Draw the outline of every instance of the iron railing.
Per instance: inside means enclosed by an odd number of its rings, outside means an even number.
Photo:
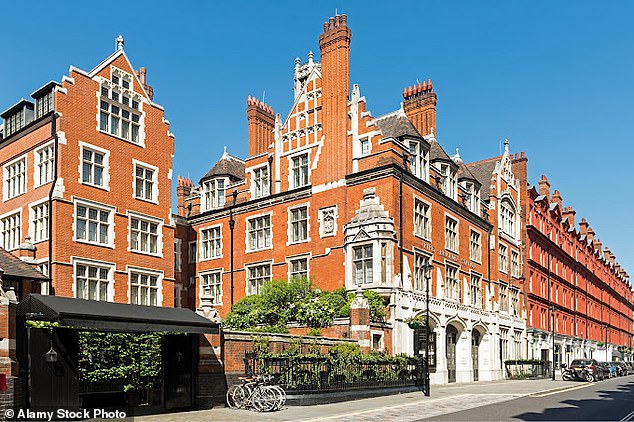
[[[270,374],[274,375],[275,382],[280,385],[289,393],[308,393],[393,387],[422,386],[424,378],[424,362],[421,358],[410,357],[399,363],[391,360],[367,362],[356,361],[352,359],[347,360],[332,358],[328,356],[320,357],[311,357],[301,356],[291,357],[259,358],[255,354],[247,352],[245,356],[245,371],[247,375],[258,374]]]
[[[551,374],[550,365],[552,364],[548,361],[526,361],[519,360],[515,361],[506,361],[505,366],[507,378],[511,379],[542,378],[549,377]]]

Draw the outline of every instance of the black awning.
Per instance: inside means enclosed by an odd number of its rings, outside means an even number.
[[[23,315],[28,319],[58,322],[60,326],[79,329],[106,331],[131,332],[170,332],[208,334],[217,334],[219,330],[219,325],[187,309],[147,306],[116,303],[35,294],[31,294],[19,303],[17,309],[18,315]]]

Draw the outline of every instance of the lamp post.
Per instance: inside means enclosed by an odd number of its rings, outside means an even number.
[[[230,239],[230,282],[231,284],[230,289],[231,309],[233,308],[234,302],[234,229],[235,225],[234,212],[234,207],[235,207],[238,194],[237,189],[234,189],[232,194],[233,202],[229,210],[229,217]]]
[[[553,357],[552,374],[552,379],[554,382],[555,378],[555,314],[556,306],[553,304],[550,309],[551,310],[552,320],[552,332],[551,330],[552,338]]]
[[[609,326],[608,324],[604,324],[605,332],[605,341],[604,345],[605,349],[605,360],[606,362],[609,361],[608,358],[608,332]]]
[[[431,277],[431,273],[433,269],[433,265],[431,264],[430,260],[425,264],[424,268],[426,284],[426,294],[425,298],[426,302],[425,334],[425,385],[424,396],[430,396],[430,382],[429,359],[429,334],[430,329],[429,322],[429,305],[430,301],[429,290],[429,286]]]

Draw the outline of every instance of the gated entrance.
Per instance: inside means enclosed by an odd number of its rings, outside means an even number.
[[[479,347],[481,339],[481,333],[476,329],[472,329],[472,342],[471,351],[473,371],[473,380],[478,382],[479,378]]]
[[[448,325],[446,332],[446,355],[448,375],[448,382],[451,383],[456,382],[456,345],[458,337],[458,332],[456,328],[452,325]]]

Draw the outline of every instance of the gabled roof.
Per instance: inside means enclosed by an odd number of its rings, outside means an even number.
[[[39,280],[47,280],[48,278],[32,266],[26,263],[11,253],[0,247],[0,268],[3,272],[4,276],[19,278]]]
[[[232,182],[243,180],[245,179],[245,162],[238,158],[228,154],[225,147],[223,155],[217,163],[200,179],[201,181],[218,176],[229,176]]]
[[[481,195],[482,200],[488,200],[490,195],[490,183],[492,176],[497,164],[501,158],[501,156],[499,156],[467,164],[466,166],[471,172],[475,178],[482,186]]]

